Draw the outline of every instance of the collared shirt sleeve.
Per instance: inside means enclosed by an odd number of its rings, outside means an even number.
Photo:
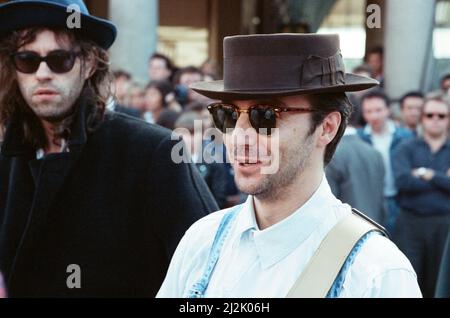
[[[415,273],[405,269],[391,269],[375,277],[372,281],[372,285],[362,293],[362,297],[365,298],[422,298],[422,295],[417,283],[417,279]]]

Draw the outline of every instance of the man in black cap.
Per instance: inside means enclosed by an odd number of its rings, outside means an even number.
[[[169,132],[124,115],[105,112],[105,104],[109,97],[108,55],[106,51],[116,39],[116,28],[110,22],[90,16],[82,0],[49,0],[45,1],[11,1],[0,6],[0,126],[5,125],[6,130],[0,156],[0,270],[3,274],[8,295],[12,297],[89,297],[130,296],[151,297],[155,295],[164,277],[172,254],[183,233],[194,221],[217,208],[216,204],[203,181],[192,165],[183,164],[175,165],[171,159],[171,150],[174,143]],[[73,29],[66,26],[71,14],[68,6],[74,4],[79,7],[79,26]]]
[[[294,34],[230,36],[224,40],[224,81],[195,83],[192,88],[203,95],[220,101],[209,106],[216,127],[223,132],[229,156],[235,170],[235,179],[240,190],[250,195],[243,205],[212,214],[195,223],[186,233],[175,253],[164,283],[158,293],[159,297],[355,297],[421,297],[416,276],[408,260],[388,238],[380,226],[334,197],[324,175],[324,167],[331,159],[338,143],[345,130],[351,106],[344,92],[366,89],[378,84],[375,80],[351,74],[346,74],[339,48],[339,39],[337,35]]]

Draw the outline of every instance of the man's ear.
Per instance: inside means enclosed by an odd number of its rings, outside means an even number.
[[[342,119],[342,115],[338,112],[332,112],[325,117],[322,123],[322,129],[317,141],[319,146],[326,147],[336,136],[340,126]]]

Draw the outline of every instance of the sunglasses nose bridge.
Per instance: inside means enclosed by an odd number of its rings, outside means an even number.
[[[236,128],[240,128],[245,130],[249,128],[253,128],[250,121],[250,110],[248,109],[236,109],[238,116],[236,123]]]

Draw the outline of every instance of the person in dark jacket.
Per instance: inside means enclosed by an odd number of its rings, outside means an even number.
[[[370,218],[380,224],[384,225],[384,198],[383,194],[384,176],[384,166],[381,154],[359,138],[356,129],[352,126],[348,126],[333,158],[326,168],[326,175],[332,191],[337,198],[357,209],[364,212]]]
[[[395,162],[396,181],[399,191],[399,202],[401,209],[394,238],[398,246],[409,258],[417,274],[424,297],[433,297],[435,292],[437,277],[444,247],[450,225],[450,142],[448,137],[450,106],[443,98],[436,97],[426,100],[423,110],[421,122],[423,130],[423,136],[406,142],[400,145],[395,154]]]
[[[397,126],[390,118],[391,111],[388,97],[380,90],[371,90],[362,97],[361,101],[362,113],[367,125],[357,131],[362,140],[369,144],[382,155],[385,171],[384,185],[385,209],[384,223],[389,233],[394,233],[395,225],[399,212],[397,200],[397,190],[395,185],[393,161],[393,153],[402,142],[407,139],[413,137],[413,134],[408,130],[402,127]]]
[[[180,116],[175,125],[175,132],[181,135],[186,144],[188,150],[191,156],[192,161],[196,166],[200,174],[207,184],[218,204],[221,209],[227,207],[227,167],[225,166],[225,162],[216,162],[216,160],[208,160],[213,159],[203,155],[207,148],[203,148],[203,135],[205,131],[204,129],[198,130],[197,128],[203,128],[202,117],[198,112],[186,112]],[[198,122],[199,126],[195,127]],[[223,159],[219,155],[218,158]]]
[[[112,44],[116,36],[116,27],[107,21],[90,16],[82,0],[9,1],[0,6],[0,125],[7,125],[0,156],[0,267],[9,297],[153,297],[162,283],[172,255],[180,239],[189,226],[198,219],[217,209],[217,205],[194,166],[186,164],[175,164],[171,157],[171,151],[176,141],[172,141],[169,131],[121,114],[105,112],[105,103],[108,98],[108,57],[106,51]],[[70,3],[78,5],[81,11],[81,29],[68,30],[65,24]]]

